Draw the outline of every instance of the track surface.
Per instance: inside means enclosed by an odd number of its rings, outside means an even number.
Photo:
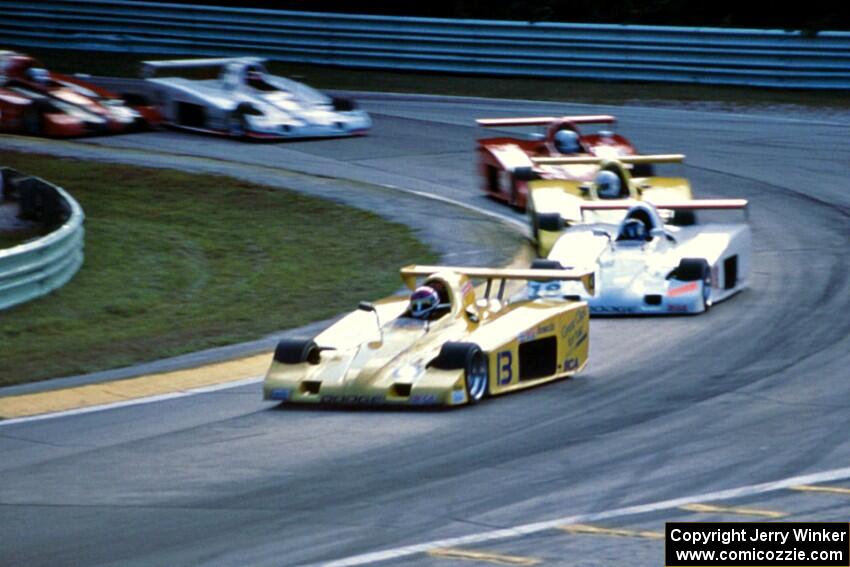
[[[4,537],[1,565],[289,565],[322,562],[373,551],[585,513],[599,512],[850,466],[850,297],[848,293],[850,193],[845,186],[850,149],[846,123],[797,121],[780,115],[747,116],[664,110],[372,95],[362,100],[375,119],[374,135],[363,139],[249,146],[171,132],[95,140],[87,143],[140,147],[262,163],[427,191],[508,215],[512,213],[478,195],[472,155],[474,117],[612,111],[643,153],[681,151],[689,155],[684,171],[700,196],[749,198],[755,245],[752,289],[698,317],[592,321],[592,361],[587,372],[573,379],[457,411],[353,411],[277,408],[260,401],[256,385],[105,412],[0,427],[0,524]],[[551,565],[599,564],[629,557],[632,564],[662,565],[663,543],[656,540],[568,534],[554,530],[482,544],[488,551],[538,558]],[[850,515],[850,496],[781,491],[742,499],[734,504],[781,510],[793,519],[844,520]],[[674,509],[612,519],[610,525],[659,531],[669,519],[741,519],[734,516],[696,514]],[[451,565],[453,560],[421,554],[387,564]]]

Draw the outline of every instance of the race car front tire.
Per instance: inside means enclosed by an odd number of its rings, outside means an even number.
[[[712,284],[711,273],[711,269],[708,262],[704,259],[700,258],[682,258],[674,273],[674,277],[678,280],[683,281],[703,281],[703,294],[702,298],[704,310],[709,310],[711,306],[711,288]]]
[[[307,339],[282,339],[278,344],[275,350],[274,361],[285,364],[298,364],[306,362],[313,364],[318,364],[320,355],[320,349],[313,340]]]
[[[443,345],[437,358],[431,363],[433,367],[446,370],[452,370],[463,369],[468,403],[474,404],[479,402],[489,394],[489,366],[486,354],[479,346],[473,343],[459,342],[448,342]]]

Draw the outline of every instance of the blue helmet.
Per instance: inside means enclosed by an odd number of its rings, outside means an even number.
[[[620,241],[624,240],[629,241],[647,241],[647,227],[641,220],[635,219],[627,219],[622,225],[617,240]]]
[[[598,196],[604,199],[609,198],[607,199],[619,198],[621,195],[621,181],[618,175],[610,171],[604,170],[597,174],[594,181],[596,186]]]
[[[554,144],[557,151],[563,154],[580,153],[582,149],[579,141],[579,137],[577,133],[571,130],[562,129],[555,133],[554,138]]]

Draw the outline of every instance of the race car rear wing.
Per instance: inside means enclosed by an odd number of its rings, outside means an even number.
[[[748,200],[744,199],[695,199],[687,201],[675,202],[654,203],[650,201],[643,201],[660,210],[732,210],[745,209],[748,205]],[[581,210],[585,211],[618,210],[627,210],[634,206],[635,202],[607,202],[596,201],[592,202],[585,202],[580,205]]]
[[[576,116],[546,117],[501,118],[491,118],[477,119],[476,122],[479,126],[489,128],[496,128],[547,125],[556,121],[564,121],[576,124],[589,124],[593,123],[606,124],[616,123],[616,117],[609,115],[578,115]]]
[[[167,69],[182,69],[212,67],[221,67],[233,62],[251,64],[260,64],[265,62],[269,59],[258,57],[240,57],[236,58],[209,58],[187,59],[152,61],[142,61],[141,74],[144,78],[153,77],[158,70]]]
[[[562,157],[541,157],[531,158],[533,163],[537,165],[571,165],[576,164],[597,165],[601,165],[608,162],[615,161],[625,164],[630,164],[679,163],[683,162],[685,158],[685,154],[657,154],[655,155],[641,155],[619,156],[615,158],[607,158],[592,156]]]
[[[472,279],[486,280],[485,297],[489,297],[494,279],[500,281],[497,297],[501,300],[504,294],[506,280],[513,280],[551,281],[555,280],[566,281],[580,281],[590,295],[594,295],[595,283],[594,272],[569,269],[520,269],[508,268],[504,269],[469,267],[417,265],[409,265],[400,270],[402,279],[409,289],[415,289],[417,277],[426,277],[439,272],[449,271],[464,275]]]

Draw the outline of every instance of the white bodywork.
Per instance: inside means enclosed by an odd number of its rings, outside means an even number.
[[[147,88],[165,120],[177,126],[242,136],[291,138],[348,136],[365,133],[371,126],[371,119],[365,111],[352,108],[337,108],[331,97],[303,84],[286,78],[269,75],[262,66],[262,60],[254,58],[212,59],[177,61],[145,62],[144,73],[148,76],[164,69],[208,67],[221,67],[218,79],[198,80],[175,77],[146,78]]]
[[[596,291],[593,296],[571,282],[530,282],[527,293],[531,296],[566,296],[587,301],[592,314],[607,315],[699,313],[746,287],[749,279],[751,252],[751,231],[746,223],[713,223],[678,226],[664,225],[656,209],[647,203],[634,205],[621,223],[601,223],[578,225],[568,228],[553,247],[548,257],[565,267],[595,270]],[[618,240],[622,225],[636,209],[642,209],[652,216],[649,240]],[[682,281],[676,277],[676,270],[682,259],[704,259],[710,268],[710,285],[701,280]]]

